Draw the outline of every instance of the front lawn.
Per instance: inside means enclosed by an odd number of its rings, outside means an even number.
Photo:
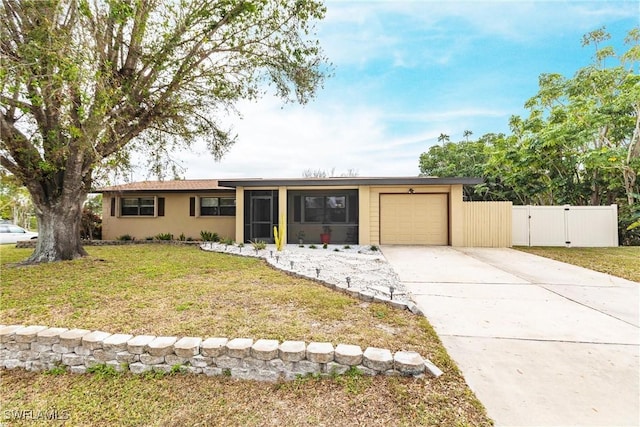
[[[0,324],[36,324],[72,328],[98,329],[116,333],[210,337],[214,336],[323,341],[389,348],[393,351],[413,350],[430,359],[446,373],[439,378],[371,378],[358,376],[319,380],[306,378],[289,383],[271,384],[238,381],[226,378],[182,375],[154,378],[125,375],[101,377],[93,375],[49,375],[15,371],[2,371],[2,405],[5,415],[12,410],[45,410],[52,407],[69,411],[71,425],[110,425],[114,423],[136,425],[382,425],[491,425],[481,405],[469,389],[426,319],[376,303],[364,303],[311,281],[292,277],[269,267],[261,260],[200,251],[192,247],[161,245],[140,245],[87,248],[91,256],[85,259],[48,265],[17,267],[7,266],[29,256],[30,251],[3,245],[0,249],[2,268],[2,287],[0,297]]]
[[[517,247],[516,249],[526,252],[571,264],[587,268],[630,280],[640,282],[640,246],[633,247],[593,248],[538,247]]]

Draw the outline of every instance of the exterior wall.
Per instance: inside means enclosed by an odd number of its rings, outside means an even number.
[[[511,202],[463,202],[464,224],[463,245],[469,247],[511,247],[512,243],[512,211],[513,207]]]
[[[450,221],[449,226],[450,240],[450,245],[456,247],[464,246],[464,213],[463,190],[463,185],[451,185],[451,189],[449,197],[449,216]]]
[[[613,247],[618,246],[617,213],[617,205],[605,206],[513,206],[513,244],[524,246],[563,246],[586,247]]]
[[[236,187],[236,213],[234,225],[235,229],[235,234],[234,234],[236,242],[244,242],[244,211],[245,207],[244,202],[244,187]]]
[[[165,216],[157,216],[157,208],[155,217],[145,216],[119,216],[119,203],[116,203],[116,216],[111,216],[111,199],[123,197],[151,197],[151,194],[137,194],[133,193],[124,195],[104,193],[103,198],[103,240],[115,240],[120,236],[128,234],[138,240],[142,240],[163,233],[172,233],[176,239],[182,234],[187,238],[200,239],[200,231],[204,230],[218,233],[219,237],[229,237],[235,239],[235,227],[236,219],[232,216],[189,216],[190,197],[198,196],[203,197],[229,197],[234,193],[210,193],[154,193],[153,196],[165,198]],[[238,212],[238,205],[235,210]]]

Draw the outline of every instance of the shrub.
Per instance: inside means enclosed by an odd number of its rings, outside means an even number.
[[[89,208],[85,207],[82,212],[81,225],[81,238],[84,239],[91,240],[95,239],[98,240],[102,239],[102,220],[99,215],[94,212]]]
[[[179,237],[179,241],[186,241],[186,235],[185,237],[184,233],[181,233]]]
[[[155,236],[156,241],[157,240],[168,241],[173,240],[173,234],[169,233],[161,233]]]
[[[66,366],[59,364],[61,363],[56,363],[53,367],[46,371],[45,370],[45,374],[50,375],[61,375],[66,373],[67,371]]]
[[[618,218],[618,222],[619,244],[625,246],[640,246],[640,226],[634,226],[640,219],[640,209],[634,206],[624,205],[619,206]]]
[[[212,232],[204,230],[200,232],[200,235],[203,241],[218,242],[220,241],[219,235],[215,232]]]
[[[125,235],[118,236],[116,239],[116,240],[123,241],[130,241],[134,240],[132,236],[128,234],[123,234]]]
[[[258,250],[262,250],[266,249],[267,243],[264,241],[260,241],[262,240],[253,242],[251,242],[251,244],[256,251]]]
[[[115,377],[121,374],[112,366],[105,364],[98,364],[87,368],[87,373],[93,374],[99,378]]]

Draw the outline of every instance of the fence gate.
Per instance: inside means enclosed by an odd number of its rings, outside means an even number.
[[[564,246],[587,247],[607,247],[618,246],[617,213],[617,205],[607,206],[513,206],[513,229],[512,233],[514,246]]]

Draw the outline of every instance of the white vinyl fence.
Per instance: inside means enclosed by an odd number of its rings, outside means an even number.
[[[617,205],[607,206],[513,206],[512,225],[512,242],[514,246],[563,246],[586,247],[611,247],[618,246],[617,213]]]

